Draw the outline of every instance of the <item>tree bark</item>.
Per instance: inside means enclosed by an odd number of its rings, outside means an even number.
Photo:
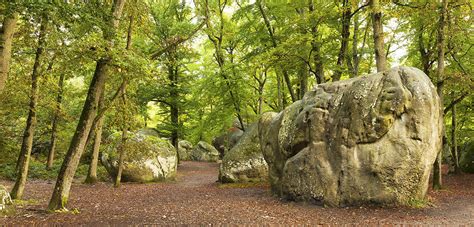
[[[451,121],[452,119],[451,134],[451,150],[454,163],[454,172],[458,175],[461,171],[459,164],[458,150],[457,147],[456,128],[456,107],[454,104],[452,107],[452,116]]]
[[[57,140],[57,129],[59,121],[61,111],[61,107],[63,96],[64,88],[64,80],[65,74],[61,73],[58,83],[58,88],[59,88],[56,100],[56,106],[52,122],[51,140],[51,144],[48,151],[48,158],[46,166],[46,169],[51,169],[53,165],[54,159]]]
[[[106,69],[111,60],[110,56],[100,58],[97,62],[95,72],[90,85],[88,93],[77,127],[62,165],[55,185],[51,199],[48,206],[48,210],[60,210],[65,209],[68,201],[69,193],[73,178],[85,146],[86,141],[96,114],[100,95],[104,89],[107,75],[106,73]],[[113,2],[112,11],[112,16],[109,22],[111,29],[104,31],[104,38],[109,44],[109,49],[113,47],[113,40],[118,27],[124,4],[126,0],[117,0]]]
[[[127,116],[127,97],[126,95],[128,80],[125,74],[123,77],[123,86],[121,86],[122,114],[122,127],[121,144],[119,148],[119,159],[117,175],[114,183],[114,187],[120,187],[121,179],[126,152],[125,145],[128,139],[128,133],[129,121],[128,123],[129,116]],[[134,19],[133,16],[130,16],[129,21],[129,25],[127,34],[126,51],[130,50],[131,46],[132,39],[133,23]],[[179,155],[178,157],[178,163],[179,161]],[[176,148],[177,150],[177,143]]]
[[[126,154],[125,144],[126,144],[128,137],[128,126],[127,122],[126,109],[125,111],[127,101],[126,96],[126,86],[123,87],[122,98],[122,108],[124,108],[123,114],[123,118],[122,123],[123,123],[122,128],[121,143],[119,151],[119,158],[117,175],[113,186],[117,188],[120,187],[122,173],[123,171],[123,166]]]
[[[445,40],[445,30],[448,4],[448,0],[443,0],[442,5],[440,11],[440,17],[439,21],[437,38],[438,58],[438,62],[437,75],[438,79],[437,86],[437,92],[439,96],[441,105],[440,111],[440,115],[441,119],[444,119],[444,97],[443,93],[444,81],[444,74],[445,62],[444,58],[445,52],[444,46]],[[434,165],[433,178],[433,189],[437,190],[442,188],[442,176],[441,171],[443,147],[444,148],[447,140],[443,137],[441,149],[438,152],[438,156],[436,160]],[[444,120],[442,122],[442,127],[443,135],[445,135],[445,131]]]
[[[350,77],[353,78],[357,77],[359,72],[360,58],[358,49],[358,45],[359,25],[359,16],[356,14],[354,17],[353,37],[352,44],[352,61],[350,64],[351,68],[351,72]]]
[[[298,99],[302,99],[307,91],[308,83],[308,69],[306,63],[303,62],[301,65],[300,69],[299,78],[299,88]]]
[[[319,33],[318,30],[318,26],[316,22],[317,21],[314,21],[311,27],[312,39],[311,46],[314,53],[315,73],[316,80],[318,84],[325,83],[326,81],[324,75],[324,67],[322,59],[321,50],[321,42],[319,42],[318,37]],[[314,5],[312,0],[310,0],[309,3],[309,11],[314,14]]]
[[[341,44],[338,56],[335,72],[332,78],[332,81],[339,81],[341,77],[343,70],[344,61],[347,57],[347,52],[350,33],[349,28],[350,30],[351,10],[351,6],[349,2],[349,0],[343,0],[343,4],[342,7],[343,9],[341,21],[342,21],[341,36]]]
[[[14,199],[20,199],[22,198],[27,179],[30,159],[34,135],[36,124],[37,123],[36,110],[38,99],[38,85],[40,62],[44,51],[45,41],[47,17],[43,17],[41,23],[40,30],[38,38],[38,45],[35,56],[35,59],[31,76],[31,88],[30,95],[29,112],[23,136],[22,144],[20,153],[19,160],[17,167],[17,176],[16,181],[11,193],[11,197]]]
[[[85,183],[92,184],[96,183],[98,181],[97,174],[97,170],[99,155],[100,147],[102,139],[102,135],[104,120],[104,116],[100,116],[97,122],[93,123],[91,129],[95,131],[89,133],[94,135],[93,144],[92,148],[91,161],[89,165],[88,173],[86,178]],[[99,99],[98,109],[102,109],[104,107],[105,103],[105,97],[104,91],[103,91]],[[87,142],[86,145],[87,147]]]
[[[18,17],[18,13],[13,13],[5,16],[2,27],[0,30],[0,94],[5,87],[6,82],[9,71],[10,65],[11,55],[13,36],[15,29]]]
[[[387,67],[386,52],[385,54],[384,39],[383,28],[382,17],[382,13],[380,4],[379,0],[371,0],[372,16],[374,43],[375,56],[376,62],[377,72],[385,71]]]

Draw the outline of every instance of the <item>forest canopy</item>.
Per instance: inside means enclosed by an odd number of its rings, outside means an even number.
[[[343,0],[275,1],[179,0],[109,0],[105,1],[68,1],[64,2],[22,1],[1,1],[0,6],[1,35],[0,110],[0,167],[5,171],[16,168],[30,153],[34,156],[30,164],[34,166],[41,164],[58,170],[65,156],[77,157],[70,160],[72,175],[76,172],[77,162],[88,163],[97,158],[101,141],[116,132],[125,133],[147,127],[153,128],[176,147],[179,140],[187,140],[195,144],[202,140],[208,142],[233,127],[244,130],[264,113],[270,111],[279,112],[292,103],[303,98],[304,94],[318,84],[344,80],[402,65],[417,67],[430,77],[443,98],[447,144],[456,147],[474,138],[474,120],[473,33],[472,2],[468,0],[444,1],[424,0],[377,0],[365,1]],[[56,192],[67,197],[70,185]],[[80,165],[78,171],[90,172],[87,166]],[[51,208],[61,207],[61,201],[57,201]]]

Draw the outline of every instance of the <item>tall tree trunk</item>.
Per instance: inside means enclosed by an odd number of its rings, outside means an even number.
[[[65,209],[68,201],[69,193],[73,178],[85,146],[86,141],[96,114],[100,95],[104,89],[107,75],[106,73],[106,69],[111,60],[110,56],[100,58],[97,62],[95,72],[91,82],[86,100],[74,135],[67,153],[65,157],[58,176],[48,208],[50,210],[58,210]],[[110,19],[109,24],[111,28],[110,30],[104,30],[104,38],[109,44],[108,52],[113,46],[113,40],[116,34],[125,1],[126,0],[117,0],[113,2],[112,12],[112,16]]]
[[[126,86],[123,87],[122,98],[123,117],[122,124],[122,128],[121,143],[119,149],[119,158],[117,174],[114,184],[114,187],[120,187],[122,173],[123,171],[123,167],[126,154],[126,144],[128,137],[128,124],[127,122],[128,116],[126,116],[126,105],[127,101],[126,96]]]
[[[447,14],[448,4],[448,0],[443,0],[442,5],[440,11],[440,17],[439,21],[437,38],[438,58],[438,62],[437,75],[438,79],[437,86],[437,92],[439,96],[441,105],[440,111],[440,115],[441,119],[444,119],[444,97],[443,93],[444,81],[444,72],[445,64],[444,59],[445,51],[444,47],[445,39],[445,30]],[[438,152],[437,158],[434,164],[433,179],[433,189],[441,189],[442,185],[442,175],[441,171],[443,147],[444,148],[447,140],[443,137],[441,149]],[[444,120],[442,122],[442,127],[443,135],[445,135],[445,131]]]
[[[171,67],[171,71],[169,77],[171,82],[171,86],[170,97],[171,98],[170,115],[172,127],[171,138],[172,143],[176,150],[177,148],[178,150],[178,141],[179,119],[179,109],[178,105],[179,99],[179,94],[177,90],[178,80],[178,68],[177,66],[175,67]]]
[[[360,25],[359,18],[358,14],[356,14],[355,13],[353,22],[354,21],[352,45],[352,58],[348,57],[348,67],[349,67],[351,71],[350,78],[354,78],[358,76],[359,70],[360,60],[358,48],[358,44],[359,26]]]
[[[376,62],[377,72],[385,71],[387,67],[386,52],[385,54],[384,39],[383,28],[382,17],[382,13],[380,4],[379,0],[371,0],[372,16],[373,31],[374,41],[375,56]]]
[[[272,42],[273,47],[276,48],[277,46],[276,38],[275,38],[273,26],[272,28],[270,21],[267,16],[263,8],[263,6],[261,0],[257,0],[256,2],[260,12],[263,19],[271,40]],[[286,69],[282,69],[283,77],[287,86],[291,98],[293,102],[297,101],[297,97],[292,87],[291,81],[288,73]]]
[[[451,138],[451,150],[454,163],[454,172],[458,175],[461,171],[459,164],[458,150],[457,148],[456,129],[456,105],[453,105],[452,108],[452,115]]]
[[[308,83],[308,69],[306,64],[304,63],[302,63],[300,68],[299,77],[299,88],[298,99],[302,99],[304,95],[307,91]]]
[[[349,28],[350,30],[351,10],[351,6],[349,2],[349,0],[343,0],[343,2],[342,9],[343,9],[341,21],[342,21],[341,36],[341,44],[338,56],[335,72],[332,78],[332,81],[339,81],[341,77],[343,70],[344,61],[347,57],[347,51],[349,40],[350,33]]]
[[[57,140],[57,129],[59,121],[61,110],[61,106],[63,97],[64,87],[64,82],[65,74],[61,73],[58,83],[58,92],[56,100],[56,105],[52,122],[51,140],[51,144],[48,151],[48,158],[46,166],[46,169],[51,169],[53,165],[54,159]]]
[[[120,187],[121,179],[126,152],[125,145],[128,139],[129,121],[128,123],[129,116],[127,116],[127,98],[126,93],[127,89],[128,79],[125,74],[123,77],[123,86],[121,86],[122,114],[122,128],[121,143],[119,151],[119,159],[117,175],[114,184],[115,187]],[[130,15],[129,20],[129,25],[127,34],[126,51],[130,50],[131,46],[132,38],[133,25],[134,17]],[[179,155],[178,157],[178,163],[179,161]],[[177,150],[177,144],[176,147]]]
[[[309,10],[313,15],[312,14],[313,23],[311,27],[312,39],[311,43],[312,51],[314,54],[315,70],[315,74],[316,80],[318,84],[325,83],[324,71],[324,67],[322,59],[321,50],[321,43],[318,38],[319,34],[318,29],[318,25],[314,17],[314,5],[312,0],[310,0],[309,3]]]
[[[17,176],[16,181],[11,193],[11,197],[14,199],[21,199],[23,195],[24,188],[26,184],[33,141],[37,118],[36,115],[36,110],[38,98],[38,85],[40,62],[44,51],[47,19],[46,17],[43,17],[41,23],[40,30],[38,38],[38,46],[36,52],[35,59],[31,76],[31,88],[30,95],[29,112],[26,124],[26,127],[24,131],[22,143],[19,160],[17,168]]]
[[[103,126],[104,122],[104,117],[103,115],[99,117],[99,118],[95,123],[95,125],[93,122],[91,129],[94,131],[89,133],[94,135],[93,136],[93,137],[88,136],[93,139],[93,144],[92,148],[91,161],[89,165],[88,172],[87,176],[86,177],[85,183],[92,184],[96,183],[98,180],[97,175],[97,171],[99,155],[100,147],[102,139]],[[103,91],[101,95],[100,95],[98,107],[99,110],[104,108],[105,104],[105,91]],[[87,147],[87,142],[86,145]]]
[[[18,17],[18,13],[13,13],[5,16],[2,27],[0,30],[0,94],[5,87],[6,82],[9,71],[10,65],[13,36],[15,29]]]

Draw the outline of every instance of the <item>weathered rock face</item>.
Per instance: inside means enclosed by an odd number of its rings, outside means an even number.
[[[176,151],[169,141],[159,138],[155,132],[145,129],[134,133],[129,133],[129,137],[124,146],[126,154],[122,176],[122,181],[139,182],[147,182],[168,180],[175,179],[177,168],[177,156]],[[105,144],[101,159],[102,164],[104,165],[110,175],[115,178],[118,167],[118,150],[121,145],[121,140],[120,133],[115,133],[110,136],[109,143]]]
[[[418,69],[407,67],[400,67],[384,72],[333,83],[319,85],[307,93],[301,101],[296,102],[274,117],[272,121],[260,120],[259,130],[263,154],[269,166],[269,179],[274,192],[287,199],[310,201],[331,206],[355,205],[365,203],[404,204],[412,200],[423,199],[426,194],[431,167],[441,144],[441,120],[439,114],[440,103],[435,88],[426,75]]]
[[[220,154],[220,158],[224,157],[226,152],[233,148],[238,142],[244,133],[242,130],[234,126],[233,126],[225,133],[213,139],[212,144],[218,151]]]
[[[258,134],[258,125],[254,124],[247,128],[247,129],[237,144],[229,151],[225,155],[220,166],[219,173],[219,181],[223,183],[248,182],[266,181],[268,177],[268,166],[264,159],[260,146]]]
[[[178,142],[178,152],[180,160],[187,161],[187,160],[191,160],[191,154],[193,147],[192,143],[188,141],[184,140],[182,140]]]
[[[191,160],[198,161],[200,161],[215,162],[219,160],[219,152],[211,145],[203,141],[200,141],[194,148],[191,153]]]
[[[0,185],[0,211],[4,210],[8,207],[6,206],[12,204],[12,200],[8,191],[3,185]]]
[[[474,141],[470,141],[463,146],[461,150],[462,152],[459,164],[463,172],[470,173],[474,173]]]

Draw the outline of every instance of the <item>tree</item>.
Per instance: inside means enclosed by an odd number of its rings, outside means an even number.
[[[87,96],[76,130],[69,147],[68,151],[61,167],[51,199],[48,206],[49,210],[56,210],[65,209],[68,200],[70,187],[81,156],[83,152],[85,144],[95,117],[100,96],[104,88],[107,75],[106,69],[112,60],[111,56],[103,56],[97,62],[93,78],[91,82]],[[108,18],[107,25],[109,28],[103,31],[104,35],[104,40],[109,43],[106,52],[113,48],[113,42],[120,20],[125,2],[125,0],[118,0],[113,3],[111,14]]]
[[[6,8],[11,11],[6,12],[3,22],[2,27],[0,30],[0,94],[5,87],[6,82],[9,71],[10,65],[13,36],[15,29],[18,17],[18,12],[11,12],[12,8]],[[7,5],[10,6],[10,4]]]
[[[437,85],[437,92],[440,99],[441,106],[440,113],[441,118],[444,119],[444,104],[443,106],[444,100],[443,89],[445,81],[444,68],[445,70],[445,31],[448,6],[448,0],[442,0],[440,11],[440,16],[437,33],[437,43],[438,55],[437,66],[438,64],[437,72],[437,76],[438,80]],[[436,160],[434,164],[433,181],[433,189],[441,189],[442,185],[442,174],[441,170],[442,162],[442,150],[446,144],[446,140],[443,136],[442,145],[440,150],[438,153]],[[443,125],[443,135],[445,134],[444,122]]]
[[[20,155],[17,164],[17,178],[14,186],[11,193],[11,197],[14,199],[21,199],[23,195],[24,187],[25,187],[28,174],[29,164],[35,130],[37,122],[37,115],[36,111],[38,100],[38,82],[40,74],[41,61],[42,61],[45,43],[45,35],[46,37],[48,19],[45,12],[41,19],[41,23],[38,37],[38,44],[35,55],[35,59],[33,69],[31,76],[31,87],[30,96],[29,111],[25,129],[23,134],[22,147],[21,145]]]
[[[374,43],[375,57],[377,69],[378,72],[385,71],[387,68],[387,62],[385,49],[384,44],[383,24],[382,21],[382,13],[381,6],[379,0],[370,0],[371,7],[372,11],[372,21],[373,29]]]

